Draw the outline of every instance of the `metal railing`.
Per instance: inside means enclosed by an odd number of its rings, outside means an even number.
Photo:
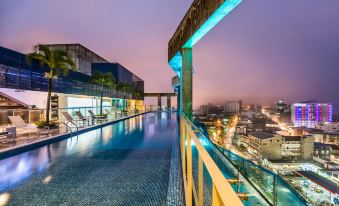
[[[45,110],[43,109],[8,109],[4,110],[0,110],[0,126],[6,126],[11,124],[11,123],[8,117],[11,116],[19,116],[28,124],[33,124],[33,123],[44,119],[45,115]]]
[[[46,110],[44,109],[7,109],[3,110],[0,110],[0,126],[4,127],[5,126],[9,126],[11,123],[8,117],[11,116],[20,116],[24,120],[26,124],[33,124],[36,122],[45,120],[45,116]],[[119,107],[115,106],[103,106],[103,113],[106,113],[106,109],[113,113],[116,112],[126,111],[129,113],[141,112],[150,111],[177,111],[175,106],[168,108],[164,106],[160,107],[152,105],[134,105],[132,106]],[[100,107],[69,107],[65,108],[58,108],[58,122],[64,122],[65,120],[61,112],[68,112],[76,120],[77,116],[75,112],[80,111],[84,116],[88,117],[92,115],[88,114],[90,109],[96,115],[100,113]]]
[[[165,105],[160,106],[154,105],[144,105],[145,111],[177,111],[177,106],[174,106],[168,107]]]
[[[195,205],[202,206],[206,202],[211,201],[212,205],[223,205],[238,206],[243,205],[240,198],[246,198],[245,194],[238,194],[233,190],[231,185],[227,179],[224,176],[222,172],[204,147],[202,143],[197,136],[194,125],[190,121],[189,119],[184,116],[180,116],[180,146],[182,161],[182,168],[184,187],[186,201],[186,205],[189,206],[193,205],[193,200]],[[211,184],[210,190],[208,187],[209,181]],[[198,156],[196,161],[194,154]],[[195,167],[197,162],[197,173]]]

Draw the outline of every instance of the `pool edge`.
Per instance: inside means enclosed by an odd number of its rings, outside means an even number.
[[[36,140],[31,142],[11,147],[1,150],[0,151],[0,160],[2,160],[25,152],[29,150],[35,149],[43,146],[63,140],[67,139],[67,138],[71,137],[71,134],[72,133],[63,133],[65,134],[61,134]],[[79,129],[78,134],[79,135],[90,131],[96,129],[100,128],[131,118],[149,113],[151,111],[147,111],[147,112],[140,113],[126,117],[114,120],[85,128]]]

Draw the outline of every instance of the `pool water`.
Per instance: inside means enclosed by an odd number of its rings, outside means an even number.
[[[150,113],[132,118],[61,141],[19,154],[15,156],[0,160],[0,193],[8,205],[132,205],[182,205],[183,199],[181,176],[178,143],[178,129],[176,113]]]

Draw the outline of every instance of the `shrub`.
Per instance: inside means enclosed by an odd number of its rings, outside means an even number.
[[[107,118],[108,116],[108,114],[97,114],[96,117],[102,117]]]
[[[51,122],[53,121],[48,122],[44,121],[39,121],[34,123],[37,127],[38,128],[46,128],[44,127],[54,128],[58,127],[58,123],[56,122]]]

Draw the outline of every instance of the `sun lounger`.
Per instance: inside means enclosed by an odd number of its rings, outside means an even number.
[[[29,125],[25,123],[23,119],[19,116],[8,116],[13,126],[17,128],[16,129],[17,133],[28,133],[30,136],[30,133],[37,133],[38,131],[37,127],[33,125]]]
[[[89,118],[85,117],[80,111],[76,111],[75,113],[78,117],[78,118],[84,122],[84,123],[87,122],[89,126]]]
[[[106,121],[107,120],[107,116],[102,116],[98,115],[100,116],[95,115],[93,111],[92,110],[88,110],[88,112],[90,115],[93,121],[95,120],[102,121]]]
[[[73,119],[73,117],[67,112],[62,112],[63,115],[66,119],[65,124],[66,124],[70,123],[77,127],[78,127],[78,124],[76,123],[81,122],[83,123],[83,126],[85,126],[85,122],[83,120],[79,119]]]

